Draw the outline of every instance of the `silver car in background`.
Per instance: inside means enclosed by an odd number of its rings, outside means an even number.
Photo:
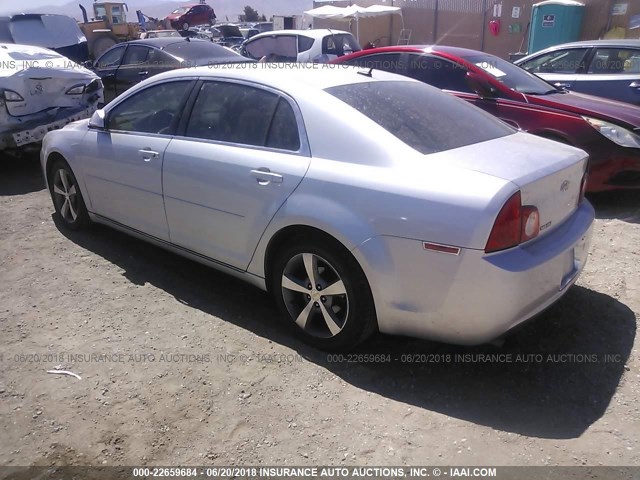
[[[134,87],[88,119],[46,136],[41,160],[58,218],[66,228],[78,229],[92,222],[100,222],[241,278],[271,293],[286,324],[310,343],[324,349],[349,349],[377,330],[461,344],[476,344],[490,341],[556,302],[575,281],[587,260],[594,210],[583,197],[588,156],[581,150],[519,132],[473,106],[422,83],[388,73],[340,66],[249,64],[229,67],[185,69],[160,74]]]

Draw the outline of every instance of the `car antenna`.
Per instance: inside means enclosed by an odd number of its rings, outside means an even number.
[[[374,67],[370,67],[367,71],[366,67],[365,69],[361,69],[356,73],[370,78],[372,78],[372,73],[374,69]]]

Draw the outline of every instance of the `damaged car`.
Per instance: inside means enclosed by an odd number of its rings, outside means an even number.
[[[52,50],[31,46],[11,44],[0,44],[0,151],[7,152],[38,146],[47,132],[58,129],[71,122],[90,117],[103,99],[103,84],[96,74]]]

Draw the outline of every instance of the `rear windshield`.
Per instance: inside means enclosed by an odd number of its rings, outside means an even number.
[[[326,91],[362,113],[410,146],[423,154],[428,154],[448,150],[513,134],[515,130],[489,114],[466,102],[422,83],[399,81],[380,81],[345,85],[328,88]]]

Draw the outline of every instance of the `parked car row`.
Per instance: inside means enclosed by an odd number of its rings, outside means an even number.
[[[590,155],[590,173],[587,189],[591,192],[627,188],[640,188],[640,108],[629,104],[560,89],[519,67],[497,57],[477,51],[453,47],[437,46],[429,47],[399,46],[365,50],[337,59],[333,62],[382,70],[411,77],[446,91],[492,114],[517,129],[581,148]]]

